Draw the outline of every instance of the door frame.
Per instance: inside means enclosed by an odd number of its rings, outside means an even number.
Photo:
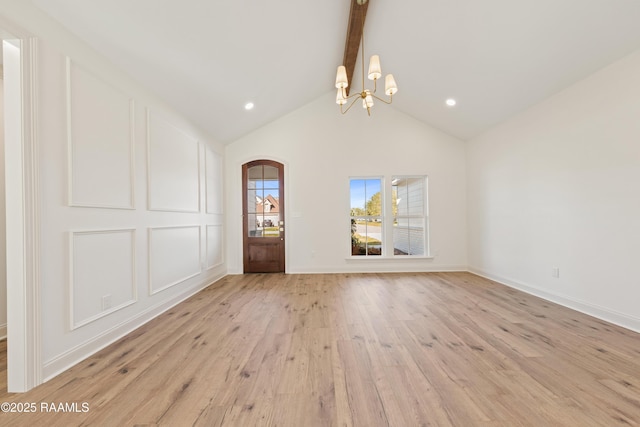
[[[7,326],[8,358],[7,381],[9,392],[25,392],[42,383],[42,335],[40,293],[40,256],[41,252],[40,235],[40,216],[39,163],[37,131],[38,127],[37,112],[38,108],[37,39],[20,29],[2,20],[0,24],[0,39],[10,41],[19,51],[19,71],[20,85],[18,114],[14,114],[5,108],[5,136],[9,127],[14,138],[4,140],[5,159],[6,233],[7,255]]]
[[[286,202],[287,198],[287,176],[288,168],[286,163],[282,160],[265,157],[259,157],[246,160],[241,163],[239,168],[241,173],[240,192],[242,199],[240,202],[241,219],[242,223],[240,227],[241,233],[241,238],[240,255],[242,272],[246,273],[247,253],[246,249],[248,242],[248,229],[246,219],[244,214],[246,201],[245,199],[247,190],[244,171],[246,166],[248,170],[252,163],[260,163],[267,164],[271,163],[271,166],[276,166],[282,169],[282,173],[279,179],[280,192],[279,190],[281,213],[280,217],[284,224],[284,233],[280,235],[283,242],[281,256],[281,271],[287,274],[288,262],[288,251],[287,226],[288,222]]]

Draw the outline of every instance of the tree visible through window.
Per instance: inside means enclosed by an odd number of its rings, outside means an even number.
[[[369,178],[363,179],[353,178],[350,183],[351,213],[350,211],[351,223],[351,239],[352,255],[361,256],[378,255],[382,254],[383,197],[382,196],[382,178]]]
[[[383,178],[351,178],[350,187],[351,256],[374,256],[387,255],[392,251],[394,256],[423,256],[428,255],[427,222],[427,182],[425,176],[393,176],[391,182],[391,198],[385,198],[385,188]],[[393,217],[385,221],[384,210]]]

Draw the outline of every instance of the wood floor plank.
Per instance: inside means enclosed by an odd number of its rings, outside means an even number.
[[[88,403],[89,411],[66,412],[0,413],[0,425],[5,426],[306,426],[401,426],[588,426],[640,426],[640,335],[469,273],[296,274],[256,274],[226,277],[45,384],[25,394],[0,393],[0,403]],[[6,342],[0,342],[0,387],[6,390]]]

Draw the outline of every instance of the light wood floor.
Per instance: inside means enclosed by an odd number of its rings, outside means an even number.
[[[229,276],[49,382],[25,394],[0,394],[0,402],[89,403],[88,413],[0,414],[0,425],[57,426],[93,425],[102,426],[164,425],[169,426],[403,426],[640,426],[640,335],[466,273],[413,274],[248,275]]]

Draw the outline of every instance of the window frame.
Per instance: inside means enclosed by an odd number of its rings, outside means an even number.
[[[381,254],[360,254],[354,255],[350,246],[347,258],[349,260],[402,260],[433,259],[430,248],[429,211],[429,204],[428,175],[412,174],[403,175],[397,174],[388,176],[382,175],[357,175],[348,177],[349,217],[350,232],[352,233],[352,219],[357,218],[375,219],[379,218],[381,223]],[[394,255],[394,221],[396,217],[393,213],[393,187],[392,180],[395,178],[418,178],[423,180],[423,209],[422,216],[414,216],[411,218],[423,218],[424,232],[424,254],[417,255],[405,254]],[[373,179],[380,180],[381,204],[382,204],[381,215],[352,215],[351,197],[352,185],[352,180],[371,180]]]
[[[411,258],[430,257],[429,240],[429,211],[428,188],[428,175],[392,175],[391,180],[391,203],[393,203],[393,193],[394,181],[399,180],[421,180],[422,184],[422,212],[419,214],[410,214],[398,215],[397,210],[395,216],[392,211],[391,217],[390,242],[392,248],[392,253],[394,257],[405,258]],[[407,254],[396,254],[395,234],[396,230],[395,222],[399,218],[409,220],[421,220],[423,235],[422,243],[423,253],[419,254],[405,253]],[[409,246],[411,249],[411,239],[409,236]]]
[[[358,259],[367,258],[383,258],[386,252],[385,243],[385,216],[386,218],[385,180],[384,176],[377,175],[375,176],[353,176],[349,177],[349,202],[350,232],[353,239],[353,220],[359,218],[364,218],[366,222],[379,222],[381,225],[380,254],[369,253],[369,244],[367,240],[365,243],[365,253],[354,255],[353,252],[353,245],[352,245],[350,254],[352,258]],[[351,196],[352,182],[356,180],[362,180],[366,181],[371,180],[378,180],[380,189],[381,205],[381,210],[380,215],[352,215]],[[365,210],[366,208],[366,201],[369,199],[365,199]]]

